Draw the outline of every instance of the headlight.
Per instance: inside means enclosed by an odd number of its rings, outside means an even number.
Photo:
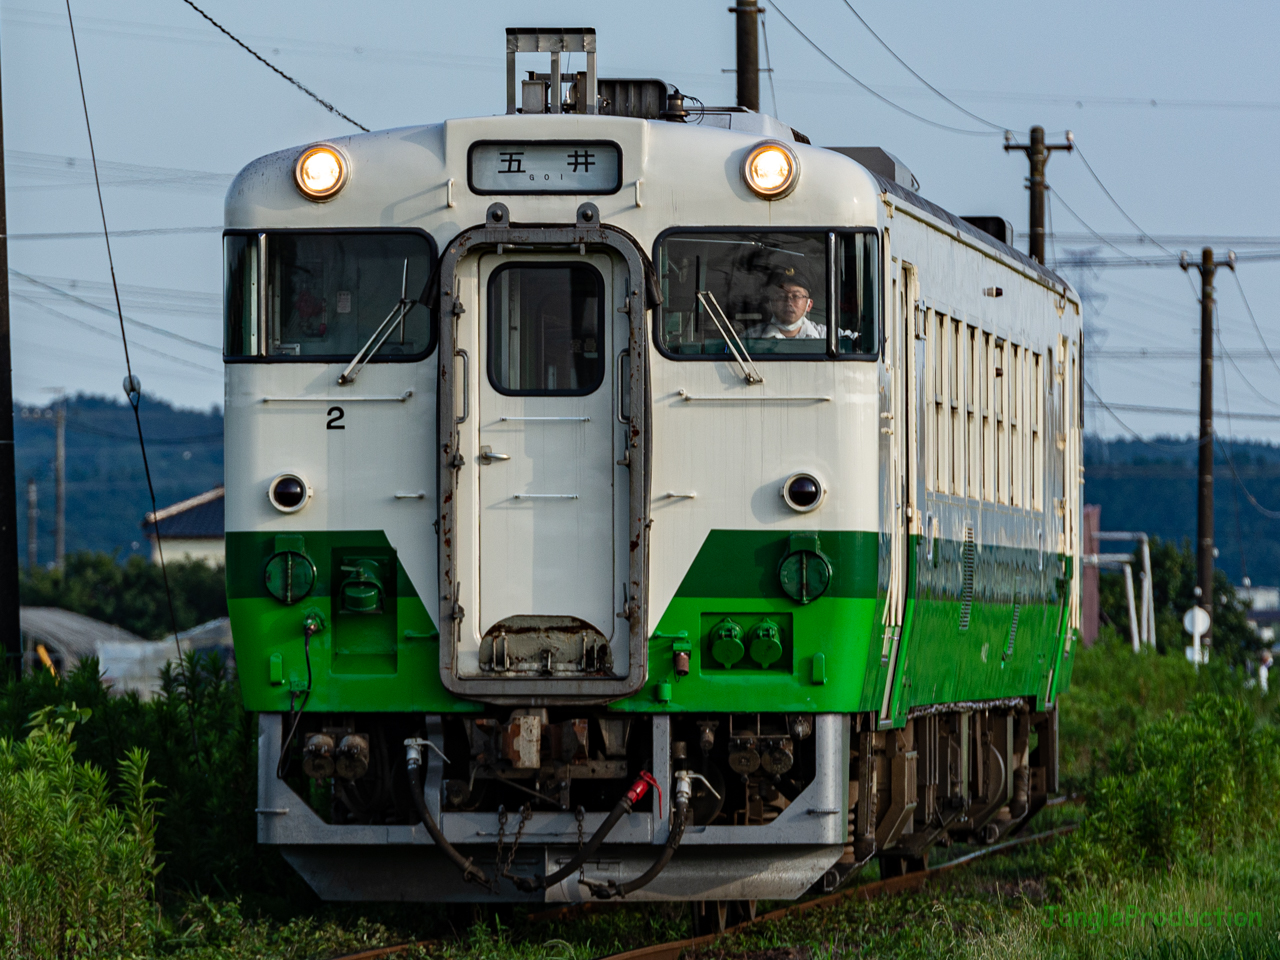
[[[304,480],[295,474],[282,474],[274,479],[269,486],[268,495],[270,501],[274,507],[284,513],[294,513],[301,509],[310,497],[312,492]]]
[[[780,141],[764,141],[750,150],[744,160],[742,175],[749,188],[758,196],[767,200],[781,199],[791,193],[797,183],[799,172],[798,158],[791,148]]]
[[[325,201],[335,196],[344,187],[348,174],[348,165],[343,155],[334,147],[327,145],[319,145],[308,148],[300,155],[295,166],[295,181],[303,195],[314,201]]]

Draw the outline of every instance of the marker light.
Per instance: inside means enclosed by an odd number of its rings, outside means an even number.
[[[788,478],[782,488],[782,496],[787,505],[797,512],[804,513],[814,510],[821,505],[826,492],[820,480],[808,473],[797,473]]]
[[[336,148],[326,145],[319,145],[306,149],[298,159],[295,166],[295,180],[300,191],[311,200],[321,202],[333,198],[345,185],[348,174],[348,166],[344,157]]]
[[[293,513],[305,506],[312,492],[303,479],[294,474],[282,474],[274,479],[269,486],[268,495],[270,501],[274,507],[284,513]]]
[[[798,158],[791,148],[779,141],[764,141],[750,150],[744,160],[742,175],[748,187],[758,196],[767,200],[780,199],[790,194],[796,185],[799,173]]]

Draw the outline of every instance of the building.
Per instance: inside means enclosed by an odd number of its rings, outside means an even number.
[[[131,645],[148,643],[144,639],[122,628],[62,608],[22,606],[20,610],[20,629],[22,644],[24,673],[50,668],[57,674],[72,672],[82,658],[98,656],[103,644]]]
[[[152,562],[160,563],[160,547],[156,538],[156,523],[157,519],[166,562],[184,559],[202,560],[212,566],[225,564],[225,512],[224,487],[220,485],[206,492],[146,515],[141,525],[152,546]]]
[[[84,658],[97,657],[103,684],[116,696],[135,692],[143,701],[153,698],[162,688],[161,671],[176,659],[179,649],[172,634],[158,641],[147,640],[119,627],[64,609],[48,607],[21,607],[20,614],[24,673],[49,669],[58,676],[72,672]],[[231,676],[235,670],[234,651],[228,618],[222,617],[178,633],[181,652],[217,653]]]

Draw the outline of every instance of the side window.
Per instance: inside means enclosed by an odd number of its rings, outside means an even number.
[[[722,359],[740,346],[755,360],[834,357],[869,358],[879,356],[880,274],[878,238],[874,232],[689,230],[666,233],[656,247],[655,258],[664,302],[655,313],[655,339],[662,352],[677,358]]]
[[[596,269],[586,264],[516,263],[500,267],[491,275],[488,287],[489,313],[489,377],[496,390],[509,395],[581,396],[594,392],[603,381],[606,364],[604,334],[604,281]]]

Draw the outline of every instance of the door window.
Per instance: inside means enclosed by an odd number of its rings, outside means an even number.
[[[606,361],[604,335],[604,280],[596,269],[582,263],[515,263],[495,269],[489,281],[489,314],[490,330],[489,375],[492,386],[502,394],[524,396],[582,396],[593,392],[603,383]]]

